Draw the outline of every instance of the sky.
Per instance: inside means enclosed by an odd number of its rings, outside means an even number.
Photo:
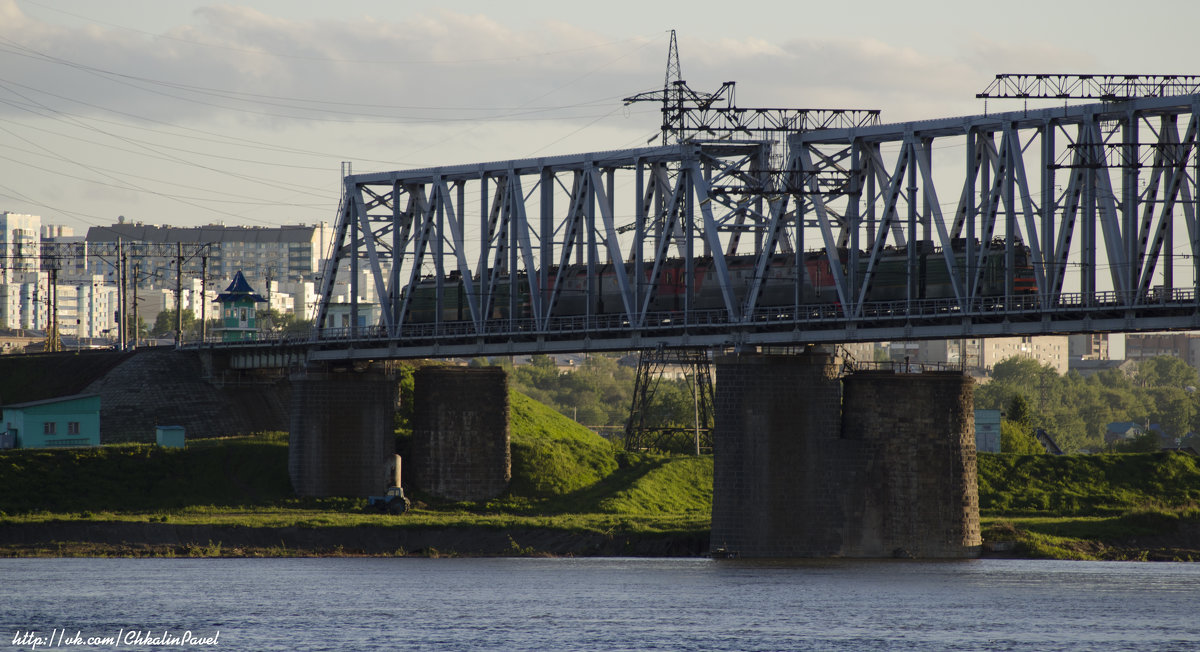
[[[1200,4],[1190,0],[1149,0],[1136,6],[1107,0],[986,3],[959,1],[820,3],[804,1],[651,3],[614,0],[602,3],[524,1],[419,3],[394,0],[195,2],[187,0],[0,0],[0,210],[41,215],[43,222],[84,229],[125,219],[155,224],[273,226],[334,220],[343,165],[359,173],[640,147],[658,138],[660,117],[656,104],[624,105],[621,98],[663,86],[670,29],[677,31],[682,77],[696,90],[716,90],[723,81],[736,81],[739,107],[880,109],[885,123],[984,113],[984,101],[975,98],[998,73],[1200,74],[1194,27],[1200,23]],[[1020,109],[1020,100],[990,100],[991,111]]]

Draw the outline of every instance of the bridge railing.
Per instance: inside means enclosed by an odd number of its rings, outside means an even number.
[[[499,319],[486,321],[481,332],[469,321],[405,324],[401,331],[398,342],[462,341],[474,338],[561,338],[602,337],[606,334],[628,334],[632,332],[655,336],[676,336],[690,333],[715,331],[804,329],[813,330],[840,329],[852,324],[859,326],[899,326],[911,323],[951,323],[967,317],[977,321],[1028,321],[1041,318],[1049,311],[1060,315],[1115,314],[1141,308],[1193,308],[1197,306],[1197,294],[1195,288],[1177,288],[1172,290],[1158,289],[1143,293],[1109,291],[1092,293],[1062,293],[1053,303],[1038,295],[979,298],[969,303],[966,310],[958,300],[951,298],[885,301],[864,304],[861,312],[851,318],[840,304],[802,304],[797,311],[795,306],[758,307],[737,321],[730,320],[726,309],[650,312],[644,324],[632,325],[623,314],[553,317],[540,329],[534,319]],[[325,328],[316,333],[313,340],[324,343],[367,341],[389,341],[385,328],[373,326],[353,328]]]
[[[608,314],[558,317],[550,319],[542,329],[533,318],[487,320],[481,332],[469,321],[404,324],[398,339],[390,339],[382,326],[367,326],[315,329],[309,333],[253,333],[241,341],[225,342],[215,333],[202,342],[192,342],[187,345],[229,348],[270,346],[347,345],[364,342],[403,345],[415,343],[548,339],[574,339],[635,333],[652,338],[676,337],[688,334],[745,331],[820,331],[860,327],[901,327],[913,324],[952,324],[967,318],[976,322],[1035,321],[1051,314],[1058,317],[1123,316],[1130,311],[1196,311],[1200,305],[1195,287],[1167,289],[1158,287],[1145,293],[1109,291],[1090,293],[1063,293],[1052,302],[1039,295],[979,298],[969,303],[967,310],[954,298],[866,302],[859,313],[850,317],[840,304],[831,303],[790,306],[759,307],[733,322],[724,309],[651,312],[641,325],[632,325],[624,314]]]

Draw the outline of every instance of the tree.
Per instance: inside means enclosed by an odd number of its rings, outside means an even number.
[[[283,334],[304,334],[311,330],[313,322],[309,319],[303,319],[291,312],[281,312],[270,308],[257,311],[256,318],[261,330],[272,333]]]
[[[159,313],[150,332],[156,336],[162,336],[173,335],[176,329],[176,314],[174,310],[168,309]],[[190,338],[198,335],[198,325],[192,309],[182,309],[182,328],[185,338]]]
[[[1180,387],[1158,387],[1148,390],[1147,394],[1153,407],[1148,419],[1153,423],[1158,423],[1166,435],[1173,438],[1182,437],[1188,433],[1194,415],[1195,405],[1188,393]]]
[[[1166,356],[1143,361],[1135,378],[1116,370],[1106,370],[1085,378],[1073,372],[1061,377],[1050,367],[1026,358],[1011,358],[995,365],[991,382],[981,386],[976,392],[976,407],[980,409],[1005,409],[1010,420],[1027,422],[1026,426],[1045,428],[1065,451],[1100,450],[1105,448],[1104,437],[1108,423],[1126,421],[1159,423],[1168,435],[1179,438],[1189,431],[1200,431],[1200,392],[1196,392],[1197,372],[1178,359]]]
[[[1016,392],[1009,401],[1005,417],[1001,423],[1001,452],[1020,454],[1039,454],[1045,452],[1032,433],[1034,426],[1032,422],[1033,415],[1029,403],[1024,394]]]
[[[138,340],[148,338],[150,331],[145,320],[140,315],[136,321],[136,329],[134,321],[131,317],[126,319],[125,328],[128,342],[133,343]]]
[[[1032,434],[1032,428],[1019,422],[1014,422],[1006,419],[1001,421],[1001,452],[1006,453],[1030,455],[1028,454],[1044,454],[1045,450]]]
[[[1031,425],[1032,421],[1032,412],[1027,398],[1021,393],[1017,393],[1013,395],[1008,404],[1006,415],[1007,419],[1015,423],[1025,426]]]
[[[1152,358],[1139,362],[1135,382],[1141,387],[1147,388],[1170,387],[1178,388],[1193,387],[1200,385],[1200,380],[1195,369],[1175,356],[1157,356]]]
[[[993,382],[1030,386],[1037,386],[1041,377],[1048,371],[1051,375],[1056,375],[1053,368],[1048,365],[1043,365],[1031,358],[1020,356],[1013,356],[996,364],[992,370],[992,378]]]
[[[1124,442],[1115,442],[1109,447],[1113,452],[1134,453],[1142,453],[1155,452],[1160,450],[1160,446],[1158,436],[1152,432],[1146,432]]]

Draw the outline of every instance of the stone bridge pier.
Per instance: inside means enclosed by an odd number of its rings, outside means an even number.
[[[293,374],[289,446],[289,472],[294,490],[301,496],[365,496],[381,494],[396,479],[396,442],[394,421],[399,391],[398,380],[383,367],[311,369]],[[403,464],[403,486],[450,500],[487,500],[506,491],[511,477],[507,375],[503,369],[432,366],[417,370],[414,378],[413,437]]]
[[[956,558],[977,556],[981,547],[972,410],[973,381],[959,372],[899,373],[888,371],[857,372],[841,379],[841,362],[831,355],[812,349],[800,355],[730,355],[716,358],[716,427],[714,435],[714,488],[711,545],[714,552],[749,557],[889,557]]]
[[[296,494],[302,496],[364,496],[381,494],[389,483],[389,468],[394,464],[395,446],[394,423],[398,394],[398,384],[393,376],[380,368],[372,367],[363,370],[344,368],[300,371],[291,376],[292,394],[289,441],[289,474]]]

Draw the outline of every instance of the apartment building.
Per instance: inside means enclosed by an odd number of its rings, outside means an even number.
[[[176,243],[209,245],[202,256],[194,256],[184,262],[183,272],[185,276],[198,276],[206,262],[208,278],[231,279],[239,270],[251,284],[262,287],[270,280],[289,281],[313,280],[319,272],[333,233],[326,224],[259,227],[212,225],[197,227],[175,227],[121,221],[109,226],[90,228],[85,239],[89,246],[97,244],[111,245],[120,241],[127,248],[129,265],[138,265],[141,281],[155,280],[154,284],[166,286],[166,280],[175,277],[174,258],[168,255],[152,255]],[[97,260],[91,263],[93,273],[111,273],[111,262]]]
[[[890,348],[890,355],[893,360],[907,360],[914,363],[937,363],[962,366],[969,370],[989,371],[998,363],[1012,357],[1026,357],[1051,366],[1061,375],[1068,371],[1069,349],[1068,336],[1019,336],[981,339],[977,338],[892,342]]]
[[[6,211],[0,213],[0,284],[28,281],[27,274],[39,271],[41,232],[41,216],[14,213]]]

